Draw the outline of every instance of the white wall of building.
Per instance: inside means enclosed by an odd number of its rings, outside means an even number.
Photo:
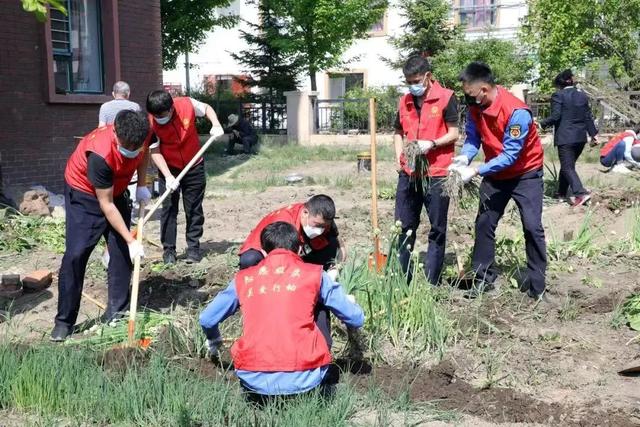
[[[338,73],[362,73],[365,86],[386,86],[403,84],[400,70],[393,70],[381,58],[395,58],[397,54],[389,42],[390,36],[399,35],[403,30],[403,19],[397,7],[398,0],[391,0],[386,16],[385,31],[372,36],[367,39],[356,41],[343,56],[345,66],[317,74],[319,98],[335,97],[340,91],[341,86],[345,84]],[[218,12],[239,14],[242,22],[233,29],[217,29],[209,34],[204,44],[196,52],[189,55],[192,66],[190,74],[191,86],[196,87],[201,83],[205,75],[240,75],[246,72],[231,56],[231,52],[239,52],[248,48],[239,31],[250,29],[244,21],[258,22],[257,7],[253,4],[249,4],[244,0],[234,0],[230,7]],[[475,0],[477,4],[484,5],[494,3],[496,12],[495,26],[489,28],[485,27],[466,30],[466,37],[470,39],[478,38],[489,34],[494,37],[509,39],[516,39],[521,18],[525,16],[527,9],[524,0]],[[179,83],[184,87],[185,83],[184,56],[180,56],[177,69],[163,72],[164,84]],[[462,7],[474,4],[474,0],[453,0],[453,19],[457,22],[456,16]],[[309,77],[305,75],[300,78],[300,88],[308,90],[310,86]]]

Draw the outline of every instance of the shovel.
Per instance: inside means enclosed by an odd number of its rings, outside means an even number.
[[[387,262],[387,255],[380,252],[380,240],[379,233],[374,232],[378,229],[377,194],[377,156],[376,152],[377,148],[376,139],[376,102],[375,98],[370,98],[369,107],[369,114],[371,141],[371,183],[372,191],[371,220],[374,233],[374,252],[369,255],[369,260],[368,265],[370,270],[374,270],[380,274]]]
[[[215,136],[211,136],[201,148],[187,164],[176,178],[176,182],[180,182],[189,171],[204,154],[210,146],[215,140]],[[162,204],[167,197],[171,194],[171,190],[168,187],[165,191],[152,206],[144,217],[138,221],[138,228],[142,227],[143,223],[148,221]],[[108,265],[109,257],[108,251],[106,248],[102,258],[103,264]],[[136,237],[137,235],[137,228],[131,233]],[[144,211],[141,209],[141,216]]]
[[[134,264],[131,295],[130,302],[130,313],[128,327],[128,341],[130,347],[134,347],[138,344],[142,347],[146,348],[150,343],[148,339],[143,338],[140,343],[136,342],[135,335],[135,323],[137,312],[137,308],[139,288],[141,261],[139,254],[134,260]],[[142,244],[144,206],[144,202],[140,202],[139,207],[139,221],[138,230],[136,238],[139,243]]]

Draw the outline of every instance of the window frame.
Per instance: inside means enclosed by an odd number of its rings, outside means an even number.
[[[56,93],[54,70],[54,55],[61,55],[60,53],[56,54],[53,48],[50,19],[46,21],[44,26],[45,64],[45,97],[49,103],[92,104],[100,104],[113,99],[108,92],[108,83],[120,80],[120,48],[118,14],[117,0],[101,0],[99,3],[101,15],[100,21],[101,37],[103,80],[103,91],[99,93],[70,93],[64,94]]]
[[[466,32],[472,32],[483,31],[489,28],[499,28],[499,4],[498,0],[489,0],[494,3],[488,6],[488,10],[494,14],[494,22],[487,25],[482,26],[478,26],[466,24],[463,23],[461,17],[461,12],[467,8],[467,7],[461,5],[461,0],[456,0],[455,4],[454,15],[456,24],[463,25]],[[477,13],[477,6],[472,6],[472,12],[473,14]]]

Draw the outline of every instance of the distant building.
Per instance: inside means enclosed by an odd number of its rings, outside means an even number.
[[[52,9],[48,22],[39,23],[33,14],[24,11],[19,1],[4,2],[0,13],[0,126],[4,130],[0,136],[0,160],[4,187],[22,188],[37,184],[44,185],[51,190],[61,192],[64,180],[63,175],[67,159],[76,146],[79,138],[98,126],[98,111],[101,103],[111,100],[112,84],[118,80],[126,80],[132,88],[131,99],[143,105],[147,92],[162,87],[161,56],[160,9],[159,0],[69,0],[64,2],[68,7],[68,16]]]
[[[347,66],[318,73],[317,79],[319,98],[332,99],[341,97],[353,87],[400,85],[403,78],[400,71],[390,68],[381,58],[396,58],[396,52],[389,42],[390,36],[399,35],[403,32],[404,19],[400,14],[397,0],[391,0],[389,8],[382,19],[372,26],[369,38],[355,42],[344,55],[345,60],[356,58]],[[244,0],[234,0],[229,7],[218,11],[221,14],[235,14],[240,16],[242,24],[232,29],[217,29],[210,34],[197,53],[190,53],[189,57],[192,65],[190,80],[200,85],[208,75],[242,76],[246,71],[229,54],[242,51],[247,47],[240,35],[240,30],[249,28],[243,21],[258,22],[258,12],[255,3]],[[520,19],[526,14],[527,8],[524,0],[453,0],[452,9],[452,21],[466,25],[466,37],[470,39],[478,38],[489,33],[494,37],[509,39],[515,39],[520,23]],[[176,69],[164,72],[164,81],[185,84],[184,60]],[[306,76],[301,77],[301,87],[308,89],[310,79]]]

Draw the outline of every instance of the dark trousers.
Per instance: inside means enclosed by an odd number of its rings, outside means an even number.
[[[179,189],[174,192],[164,201],[161,218],[161,240],[165,251],[176,251],[177,225],[177,218],[179,207],[180,196],[182,193],[183,203],[186,219],[186,239],[188,249],[199,250],[199,241],[203,234],[204,215],[202,205],[205,193],[206,181],[204,162],[200,162],[191,169],[181,180]],[[162,176],[160,190],[163,192],[165,188],[165,180]],[[180,172],[180,170],[171,169],[171,173],[176,177]]]
[[[400,261],[403,271],[408,274],[408,281],[412,280],[411,273],[413,269],[410,261],[416,238],[416,232],[420,223],[420,217],[423,205],[426,209],[431,226],[428,236],[428,247],[424,267],[426,278],[432,284],[436,286],[439,282],[444,262],[449,198],[443,194],[443,178],[431,178],[424,188],[421,182],[413,180],[405,173],[401,172],[399,176],[396,195],[395,218],[402,222],[402,232],[399,238],[399,247]],[[412,230],[411,236],[407,237],[407,230]]]
[[[257,137],[253,135],[246,136],[242,136],[239,132],[233,132],[228,134],[227,153],[232,154],[235,152],[235,144],[240,144],[243,146],[243,150],[245,154],[250,154],[252,151],[252,147],[257,144]]]
[[[624,141],[620,141],[606,156],[601,156],[600,161],[603,166],[608,167],[612,167],[619,163],[626,161],[624,156],[626,148]]]
[[[491,284],[497,279],[497,272],[494,265],[496,248],[495,239],[495,231],[499,221],[503,215],[509,200],[513,199],[519,210],[524,233],[527,261],[527,275],[524,282],[529,284],[529,290],[538,296],[545,290],[545,275],[547,263],[545,237],[541,219],[543,200],[543,184],[542,171],[540,170],[513,179],[499,180],[483,179],[480,189],[480,205],[475,227],[475,242],[472,260],[472,267],[476,276],[476,280],[483,280]]]
[[[302,257],[303,261],[311,264],[322,265],[326,271],[334,261],[336,257],[338,246],[337,237],[329,238],[329,246],[321,251],[314,251],[307,255]],[[314,313],[315,322],[327,342],[330,349],[332,345],[330,317],[329,311],[323,304],[317,304]],[[240,270],[248,268],[256,265],[265,258],[259,250],[250,249],[240,255]]]
[[[560,166],[558,193],[561,197],[570,196],[578,196],[587,194],[587,192],[583,186],[575,168],[576,163],[584,148],[587,143],[577,143],[575,144],[567,144],[557,146],[559,157],[561,168]]]
[[[127,243],[111,226],[101,210],[96,197],[73,189],[66,184],[65,189],[66,228],[65,243],[66,247],[59,273],[58,290],[58,312],[55,319],[56,324],[62,324],[72,328],[77,319],[86,268],[90,255],[102,236],[106,239],[110,258],[108,268],[108,303],[105,315],[109,319],[126,310],[129,303],[129,290],[132,268]],[[128,228],[130,225],[130,202],[126,193],[113,200]]]

